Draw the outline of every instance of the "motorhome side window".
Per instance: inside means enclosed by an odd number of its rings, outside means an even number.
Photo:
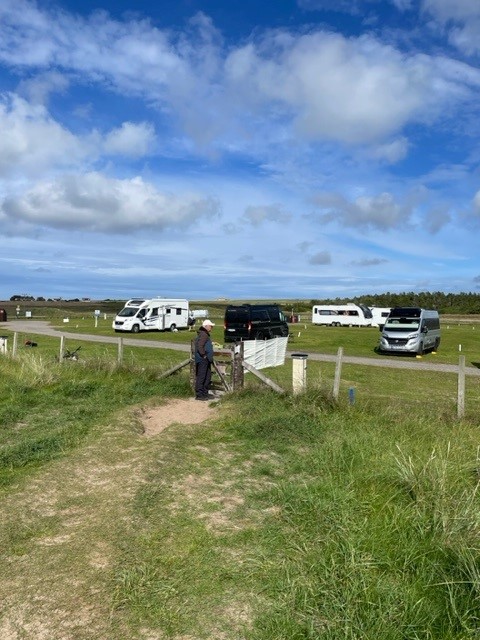
[[[182,313],[182,309],[180,308],[176,308],[176,315],[181,315]]]
[[[440,327],[439,318],[425,318],[423,321],[423,326],[427,327],[429,331],[430,330],[438,330]]]

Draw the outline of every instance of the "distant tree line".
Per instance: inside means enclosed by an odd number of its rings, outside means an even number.
[[[350,298],[321,299],[311,300],[311,307],[315,304],[344,304],[348,302],[361,303],[371,307],[389,307],[412,306],[438,310],[439,313],[454,314],[480,314],[480,294],[472,293],[460,293],[456,294],[452,293],[434,292],[415,292],[393,293],[387,292],[382,294],[366,295]]]

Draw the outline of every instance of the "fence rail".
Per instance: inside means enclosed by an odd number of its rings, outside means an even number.
[[[338,401],[341,384],[342,364],[350,364],[364,366],[418,370],[455,374],[457,378],[457,417],[462,418],[465,414],[466,395],[465,390],[467,376],[480,377],[480,369],[466,365],[464,355],[460,355],[458,365],[415,362],[410,363],[392,358],[368,358],[345,355],[341,346],[336,355],[314,353],[298,354],[287,352],[287,357],[293,359],[292,378],[292,387],[295,394],[306,390],[306,359],[316,362],[334,362],[335,368],[332,392],[333,397]],[[216,357],[224,358],[223,364],[231,367],[228,382],[223,368],[215,368],[226,391],[233,391],[243,386],[243,370],[252,371],[262,382],[279,392],[285,391],[282,387],[243,360],[242,353],[235,355],[235,349],[217,349],[215,353]],[[123,361],[125,345],[136,347],[172,349],[185,352],[191,351],[192,346],[187,344],[150,342],[137,339],[118,337],[113,338],[63,333],[59,335],[59,353],[58,362],[70,357],[65,352],[65,337],[73,338],[78,341],[117,344],[117,360],[120,365]],[[0,336],[0,353],[15,358],[18,352],[18,332],[8,335]],[[161,377],[165,377],[192,363],[191,352],[190,357],[161,374]],[[299,370],[295,371],[295,360],[300,354],[305,361],[303,365],[305,371],[299,376]],[[349,398],[351,405],[355,400],[355,389],[349,388]],[[37,344],[29,340],[31,347]],[[191,367],[191,378],[195,377]]]

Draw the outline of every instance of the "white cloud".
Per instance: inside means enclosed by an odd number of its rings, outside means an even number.
[[[298,37],[282,34],[268,37],[255,49],[250,45],[231,54],[226,63],[227,72],[241,88],[242,95],[248,94],[282,106],[284,115],[292,118],[298,133],[308,139],[334,139],[353,144],[377,142],[399,130],[408,122],[417,120],[429,106],[435,86],[435,78],[431,75],[432,61],[423,56],[405,57],[391,47],[386,46],[367,36],[348,40],[339,35],[320,32]]]
[[[358,266],[362,267],[366,267],[377,266],[381,264],[387,263],[387,260],[384,258],[366,258],[358,260],[352,262],[352,264]]]
[[[245,211],[242,219],[256,227],[267,221],[280,223],[284,224],[290,221],[292,217],[291,214],[286,211],[282,205],[274,204],[275,205],[253,206],[248,206]]]
[[[124,122],[120,128],[111,131],[105,136],[104,147],[105,152],[109,154],[139,157],[146,155],[153,146],[155,139],[155,134],[154,127],[149,123],[138,123]]]
[[[441,75],[445,65],[428,55],[405,54],[368,35],[352,38],[319,30],[303,35],[282,31],[271,31],[247,44],[225,51],[223,43],[209,18],[200,13],[193,21],[187,37],[156,28],[147,20],[116,21],[100,11],[85,19],[62,12],[44,12],[31,3],[6,0],[0,9],[0,63],[19,69],[36,65],[40,70],[59,69],[77,82],[93,82],[113,91],[144,97],[171,116],[180,120],[184,129],[201,147],[229,145],[247,149],[253,136],[258,142],[260,129],[265,143],[269,144],[269,131],[276,127],[276,141],[280,131],[287,138],[302,138],[307,141],[334,140],[349,144],[386,144],[408,124],[434,117],[452,106],[452,101],[463,97],[458,87],[468,81],[466,76]],[[390,148],[390,157],[400,157],[400,145],[397,141],[396,149]]]
[[[32,104],[14,94],[0,95],[0,178],[15,175],[20,172],[25,176],[36,176],[47,173],[51,170],[66,169],[97,161],[102,154],[135,157],[144,156],[153,149],[155,138],[154,126],[149,123],[139,123],[125,122],[118,128],[107,131],[104,136],[99,132],[93,131],[80,136],[74,134],[54,119],[42,104]]]
[[[474,55],[480,51],[479,35],[480,29],[480,3],[476,0],[423,0],[422,6],[423,10],[442,26],[448,26],[448,38],[451,44],[455,46],[460,51],[469,56]]]
[[[219,204],[212,198],[206,198],[198,194],[183,194],[179,196],[169,193],[161,193],[152,185],[137,177],[129,180],[119,180],[108,178],[96,172],[80,176],[63,176],[54,181],[40,183],[18,198],[5,198],[2,208],[4,217],[10,220],[11,224],[26,223],[36,226],[75,231],[129,233],[144,229],[161,230],[170,227],[184,228],[204,216],[219,216]]]
[[[7,95],[0,103],[0,177],[14,173],[19,170],[35,175],[44,171],[46,166],[54,164],[61,166],[71,166],[85,156],[86,152],[83,143],[66,129],[52,119],[45,108],[41,105],[31,105],[24,100],[14,95]]]
[[[372,147],[370,155],[373,157],[387,162],[393,164],[405,158],[407,155],[409,147],[409,143],[405,136],[392,141]]]
[[[65,75],[52,71],[29,78],[21,81],[18,86],[18,93],[23,96],[28,100],[32,102],[46,105],[52,93],[64,93],[68,88],[70,84],[69,80]]]
[[[332,260],[330,252],[326,251],[322,251],[313,255],[308,259],[308,263],[314,265],[324,265],[331,264]]]
[[[390,193],[382,193],[374,197],[362,195],[351,202],[339,194],[329,193],[322,193],[315,196],[314,203],[324,212],[320,216],[320,220],[325,223],[334,222],[346,227],[385,230],[408,226],[412,211],[410,206],[398,204]]]
[[[422,0],[422,6],[423,10],[431,14],[437,20],[441,22],[446,22],[450,20],[461,21],[465,21],[471,18],[480,18],[480,5],[478,0]]]

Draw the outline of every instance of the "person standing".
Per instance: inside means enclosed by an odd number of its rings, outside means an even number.
[[[198,331],[195,341],[195,363],[196,367],[195,394],[195,399],[204,401],[214,398],[209,394],[209,390],[211,379],[211,369],[213,361],[213,344],[210,335],[214,323],[206,319]]]

